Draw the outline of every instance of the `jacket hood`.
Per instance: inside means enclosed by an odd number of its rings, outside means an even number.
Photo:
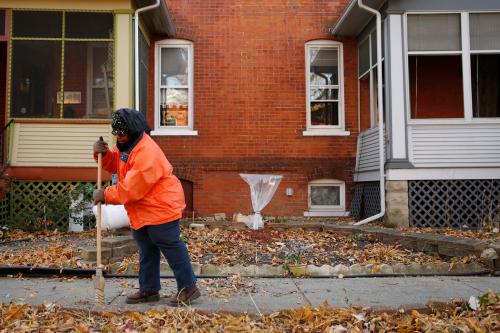
[[[141,133],[145,131],[148,127],[145,119],[144,114],[136,110],[127,108],[122,108],[115,111],[115,116],[121,118],[125,124],[128,130],[128,134],[131,136],[136,136]]]

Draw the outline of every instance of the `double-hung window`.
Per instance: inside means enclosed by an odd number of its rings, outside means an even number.
[[[475,118],[500,117],[500,13],[435,13],[431,14],[407,14],[409,89],[411,119],[464,119],[468,121]]]
[[[342,44],[334,41],[314,41],[306,43],[306,83],[307,119],[307,130],[302,134],[307,135],[350,135],[345,131],[344,118],[343,91]]]
[[[197,131],[193,130],[193,60],[193,43],[188,41],[175,39],[171,40],[164,40],[157,43],[155,55],[156,59],[155,94],[155,128],[151,135],[197,135]]]

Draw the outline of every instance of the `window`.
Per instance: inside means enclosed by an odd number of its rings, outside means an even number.
[[[408,14],[407,19],[409,87],[410,106],[412,119],[425,119],[450,118],[472,120],[473,118],[500,117],[500,13],[469,13],[441,14]]]
[[[435,118],[464,118],[464,112],[462,70],[462,50],[460,20],[460,14],[434,14],[430,15],[408,15],[408,51],[409,57],[408,62],[409,68],[411,115],[412,119]]]
[[[345,132],[344,120],[343,89],[342,50],[342,44],[331,41],[314,41],[306,44],[306,62],[307,130],[303,135],[349,135],[349,132]]]
[[[197,132],[193,130],[193,45],[191,42],[182,40],[164,40],[156,44],[156,68],[155,91],[155,129],[151,135],[197,135]]]
[[[304,213],[307,216],[339,216],[346,215],[345,208],[345,183],[339,180],[325,179],[321,179],[310,182],[308,186],[308,207],[309,211]]]
[[[359,112],[360,120],[359,125],[361,131],[378,126],[378,92],[377,88],[378,84],[377,58],[376,35],[376,30],[374,30],[359,43],[358,48],[358,76],[359,94],[358,98],[359,102]]]
[[[500,117],[500,13],[480,13],[476,14],[470,14],[470,32],[471,66],[472,97],[473,117],[479,118],[486,117]]]
[[[10,116],[16,118],[109,118],[113,108],[113,79],[114,75],[113,60],[113,33],[114,16],[110,13],[65,12],[53,11],[13,11],[12,20],[12,48],[10,86],[11,85]]]

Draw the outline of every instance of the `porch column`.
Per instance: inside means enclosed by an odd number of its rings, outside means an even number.
[[[114,109],[133,107],[133,48],[132,19],[132,14],[127,12],[121,13],[115,13],[115,78],[114,82],[115,102]]]
[[[404,164],[400,167],[408,167],[408,161],[406,117],[406,104],[405,61],[404,62],[405,52],[403,30],[403,16],[398,14],[392,14],[387,16],[388,34],[388,49],[386,62],[388,78],[386,88],[388,90],[387,95],[388,100],[386,104],[388,106],[387,115],[387,123],[389,126],[389,146],[390,156],[388,156],[389,163],[388,167],[391,168],[391,164]]]
[[[387,181],[385,186],[386,190],[386,213],[384,219],[384,224],[389,226],[400,227],[409,227],[409,215],[408,192],[408,181],[404,180],[399,180],[397,181]]]

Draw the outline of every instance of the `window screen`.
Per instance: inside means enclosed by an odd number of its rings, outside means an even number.
[[[109,13],[100,13],[78,12],[68,12],[66,15],[66,22],[65,20],[66,29],[65,34],[67,38],[113,38],[113,14]]]
[[[430,15],[408,15],[408,51],[457,51],[461,50],[461,41],[460,18],[460,14],[434,14]]]
[[[28,37],[51,38],[62,38],[62,12],[40,11],[13,11],[13,37]]]
[[[370,69],[370,47],[369,38],[366,38],[359,46],[358,50],[359,62],[359,75],[361,75]]]
[[[470,14],[470,36],[471,50],[500,50],[500,13],[482,13],[478,14]]]

